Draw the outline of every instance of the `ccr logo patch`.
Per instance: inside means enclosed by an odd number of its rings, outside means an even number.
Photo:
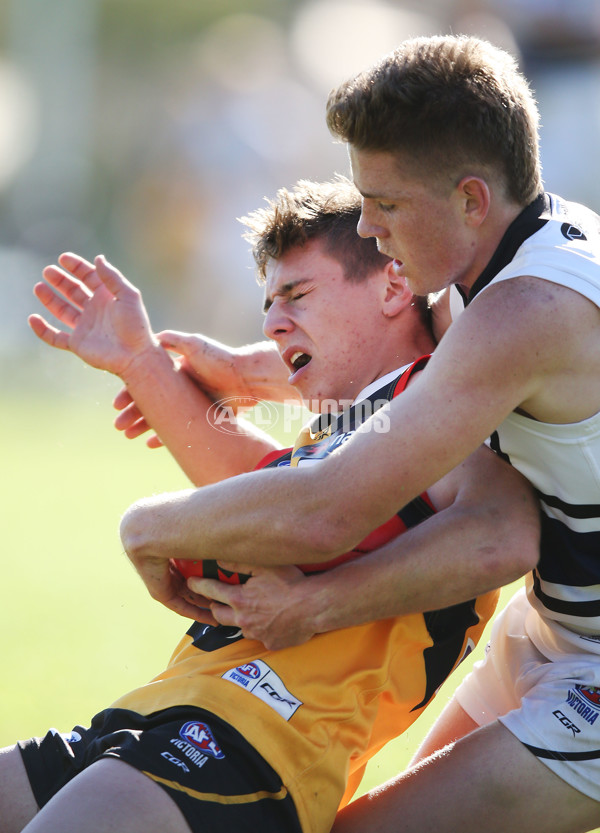
[[[251,662],[231,669],[223,674],[222,678],[231,682],[257,697],[288,721],[302,704],[286,687],[281,679],[263,660],[258,659]]]

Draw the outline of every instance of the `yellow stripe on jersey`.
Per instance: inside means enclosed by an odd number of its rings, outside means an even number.
[[[288,794],[287,788],[283,787],[276,793],[264,790],[253,793],[238,795],[224,795],[216,793],[208,793],[202,792],[188,788],[177,782],[162,778],[147,771],[142,771],[142,773],[154,781],[172,789],[185,793],[191,797],[199,800],[226,805],[237,805],[253,803],[262,800],[267,799],[279,801],[285,799]]]

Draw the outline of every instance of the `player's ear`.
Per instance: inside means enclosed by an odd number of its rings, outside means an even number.
[[[461,206],[466,223],[470,226],[477,227],[484,221],[488,214],[491,203],[491,199],[490,188],[484,179],[471,175],[467,175],[461,180],[456,187],[455,193],[461,203]]]
[[[383,294],[382,299],[382,312],[387,317],[394,317],[410,305],[413,299],[413,294],[407,284],[406,279],[402,276],[397,275],[393,267],[393,261],[389,261],[385,269]]]

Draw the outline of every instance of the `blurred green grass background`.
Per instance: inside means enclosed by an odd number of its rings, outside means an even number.
[[[123,553],[118,534],[120,516],[130,503],[141,496],[189,487],[189,483],[164,449],[149,451],[142,440],[128,441],[112,427],[112,399],[120,384],[111,377],[82,367],[75,371],[77,385],[68,392],[35,389],[5,391],[0,402],[0,444],[4,475],[0,489],[2,512],[2,579],[0,593],[2,692],[0,700],[0,747],[55,727],[65,732],[78,723],[87,725],[94,713],[162,670],[187,623],[152,601]],[[409,731],[386,747],[370,764],[361,792],[393,775],[406,765],[431,723],[473,661],[470,657],[440,692],[433,704]],[[57,356],[51,366],[59,373],[66,363],[74,364],[70,357]],[[299,422],[277,437],[283,442],[298,430]],[[482,655],[485,639],[474,653],[474,659]],[[505,599],[514,589],[513,585],[502,592]]]

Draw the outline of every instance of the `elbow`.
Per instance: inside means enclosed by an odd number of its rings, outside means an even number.
[[[530,530],[526,530],[520,541],[514,541],[514,556],[515,568],[518,572],[518,577],[525,575],[535,569],[538,563],[540,556],[540,534],[532,535]]]
[[[540,532],[539,525],[525,524],[515,524],[507,531],[505,536],[499,536],[489,558],[488,565],[490,579],[495,579],[495,586],[503,586],[519,579],[532,571],[538,563],[540,554]]]
[[[507,532],[507,541],[506,546],[510,554],[518,578],[532,571],[537,565],[540,557],[541,537],[541,518],[539,508],[536,503],[535,510],[528,514],[519,521],[515,521]]]
[[[133,559],[147,552],[150,543],[152,539],[150,534],[148,512],[142,500],[135,503],[127,509],[122,518],[120,524],[120,533],[121,541],[125,551],[129,557]]]

